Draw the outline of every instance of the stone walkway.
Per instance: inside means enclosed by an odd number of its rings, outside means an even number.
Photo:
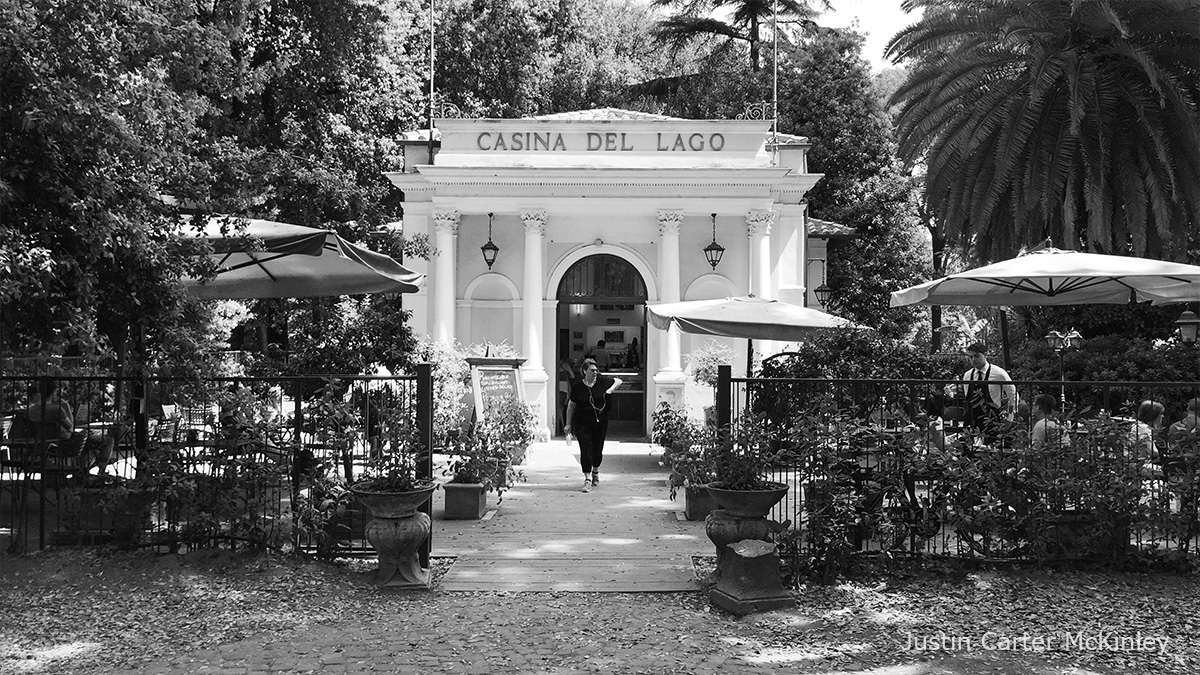
[[[683,503],[669,501],[666,483],[667,470],[659,465],[654,447],[646,443],[622,442],[607,444],[599,485],[591,493],[581,493],[582,474],[578,464],[578,447],[555,441],[534,445],[521,468],[527,479],[506,492],[499,506],[494,494],[489,495],[489,508],[495,510],[480,521],[443,521],[440,490],[433,502],[434,556],[456,556],[456,562],[439,584],[443,591],[583,591],[598,592],[685,591],[696,590],[691,556],[713,552],[702,523],[677,519]]]

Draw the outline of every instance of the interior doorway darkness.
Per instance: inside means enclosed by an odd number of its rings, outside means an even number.
[[[567,384],[565,363],[569,363],[577,378],[582,359],[595,354],[602,341],[610,365],[602,371],[620,378],[624,384],[612,397],[610,416],[610,438],[626,437],[643,438],[645,433],[646,371],[646,309],[647,293],[645,280],[631,263],[615,255],[599,254],[579,260],[564,275],[557,290],[557,387],[558,395],[556,432],[560,434],[565,411]]]

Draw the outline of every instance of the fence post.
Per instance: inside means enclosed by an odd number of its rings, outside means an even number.
[[[434,431],[433,424],[433,388],[432,367],[430,363],[416,364],[417,382],[416,421],[421,442],[425,449],[416,469],[419,478],[431,479],[433,474]],[[421,568],[430,568],[430,556],[432,549],[432,527],[419,555]],[[432,497],[420,507],[420,511],[432,518]]]
[[[732,392],[731,381],[732,365],[719,365],[718,370],[718,379],[715,403],[718,429],[725,429],[730,425],[732,417]]]

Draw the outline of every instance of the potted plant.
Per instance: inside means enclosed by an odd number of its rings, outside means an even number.
[[[704,520],[716,506],[706,486],[716,478],[709,450],[714,446],[715,428],[702,426],[679,411],[662,405],[655,414],[655,441],[664,444],[664,458],[669,457],[671,472],[669,480],[671,501],[675,499],[681,486],[684,490],[685,500],[684,514],[688,521]]]
[[[430,497],[438,485],[432,480],[418,476],[418,467],[425,451],[415,434],[415,426],[391,419],[384,433],[388,443],[368,464],[362,476],[350,486],[350,491],[371,516],[366,527],[366,537],[379,554],[379,584],[391,587],[428,587],[428,570],[420,566],[419,549],[430,534],[430,517],[418,510]]]
[[[491,403],[482,417],[475,427],[474,432],[492,446],[505,451],[512,464],[519,465],[523,462],[528,448],[534,439],[536,431],[536,420],[531,406],[513,396],[507,396]]]
[[[763,415],[754,414],[742,417],[730,424],[727,429],[717,430],[708,437],[704,452],[715,479],[708,484],[708,489],[719,506],[731,515],[739,517],[764,518],[776,503],[782,500],[788,489],[788,485],[767,479],[768,471],[787,454],[777,441],[775,429]]]
[[[480,519],[486,510],[488,492],[495,491],[498,497],[498,505],[502,501],[505,488],[524,476],[513,467],[507,447],[478,433],[469,433],[456,438],[450,450],[450,460],[444,472],[450,479],[443,487],[445,498],[445,519]]]

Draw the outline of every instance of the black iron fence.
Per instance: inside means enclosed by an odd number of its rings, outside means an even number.
[[[1000,407],[984,408],[968,397],[970,381],[842,380],[735,378],[722,367],[717,392],[717,424],[752,426],[758,431],[739,431],[736,438],[754,438],[763,449],[772,479],[790,486],[787,497],[775,509],[771,518],[796,526],[781,544],[784,552],[834,565],[842,554],[859,551],[1001,559],[1092,558],[1150,551],[1170,555],[1194,553],[1200,528],[1200,446],[1193,422],[1185,419],[1189,402],[1200,396],[1199,383],[1157,382],[1014,382],[999,399]],[[1139,421],[1157,409],[1141,402],[1154,401],[1163,405],[1162,419]],[[1035,400],[1052,409],[1048,423],[1035,410]]]
[[[432,379],[429,365],[420,365],[414,377],[330,376],[326,377],[218,378],[201,380],[55,375],[0,375],[0,533],[12,551],[33,550],[52,545],[117,541],[130,545],[170,548],[210,545],[215,541],[271,546],[353,550],[368,548],[362,533],[365,517],[336,491],[365,468],[371,457],[399,450],[401,436],[421,448],[433,448]],[[432,472],[431,452],[423,452],[417,474],[428,478]]]

